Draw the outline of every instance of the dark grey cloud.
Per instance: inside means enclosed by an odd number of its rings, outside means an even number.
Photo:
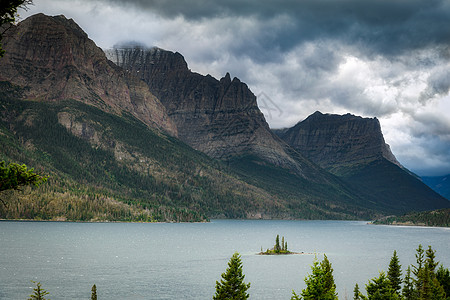
[[[357,0],[303,0],[299,1],[291,0],[280,1],[262,0],[237,1],[203,0],[185,1],[167,0],[133,0],[129,1],[105,0],[120,5],[135,6],[169,18],[181,16],[187,20],[201,22],[211,18],[234,17],[252,18],[262,23],[270,21],[280,16],[284,16],[290,20],[290,25],[286,27],[265,28],[258,37],[254,37],[252,42],[265,47],[259,47],[260,52],[263,48],[270,52],[277,48],[282,52],[288,51],[300,43],[322,39],[336,39],[359,48],[366,55],[396,55],[412,50],[433,47],[443,44],[448,44],[450,40],[450,2],[445,0],[369,0],[365,1]],[[244,55],[255,49],[251,47],[243,48],[237,46],[235,54]]]

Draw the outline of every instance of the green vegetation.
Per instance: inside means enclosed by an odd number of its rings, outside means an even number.
[[[311,268],[312,273],[305,278],[306,288],[301,291],[301,296],[297,295],[294,291],[291,300],[298,300],[302,299],[309,300],[318,300],[316,299],[331,300],[338,299],[337,297],[336,286],[334,282],[333,271],[331,264],[328,259],[326,255],[324,255],[324,259],[319,263],[316,257]]]
[[[373,224],[396,225],[406,225],[427,226],[446,227],[450,227],[450,209],[448,208],[446,209],[442,209],[430,211],[409,213],[402,216],[391,216],[383,218],[373,221]]]
[[[38,186],[42,183],[47,181],[47,177],[44,177],[34,173],[34,169],[27,169],[27,165],[20,165],[15,163],[11,163],[6,167],[4,161],[0,161],[0,195],[1,197],[1,192],[11,190],[18,190],[22,187],[27,185],[31,185]],[[6,206],[7,206],[3,199],[0,198],[0,201]]]
[[[285,241],[284,236],[282,237],[281,246],[280,243],[279,235],[277,235],[276,238],[274,246],[272,249],[267,249],[264,253],[261,248],[260,256],[261,255],[277,255],[290,254],[294,254],[294,253],[289,251],[287,245],[287,241]]]
[[[354,299],[402,299],[409,300],[450,299],[450,272],[441,265],[437,268],[439,263],[435,261],[435,251],[429,246],[426,252],[420,244],[416,251],[416,265],[408,266],[404,279],[401,279],[401,268],[395,250],[391,259],[387,275],[383,272],[377,277],[370,280],[366,287],[367,296],[363,295],[359,290],[358,284],[354,288]],[[401,283],[403,283],[403,288],[401,288]]]
[[[238,252],[234,253],[229,262],[225,273],[222,273],[221,277],[222,277],[221,281],[216,281],[216,291],[213,297],[214,300],[220,300],[233,299],[235,300],[248,299],[250,295],[246,292],[250,287],[250,283],[245,283],[244,280],[245,276],[242,270],[242,264],[240,256]]]
[[[27,299],[29,300],[45,300],[45,298],[44,297],[50,293],[43,289],[42,290],[41,283],[39,282],[37,282],[31,281],[36,284],[36,288],[33,289],[34,293],[29,296],[31,297]]]
[[[97,291],[95,283],[92,287],[91,292],[91,300],[97,300]]]

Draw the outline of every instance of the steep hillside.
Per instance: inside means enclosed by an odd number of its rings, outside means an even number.
[[[248,185],[227,172],[223,166],[172,137],[151,129],[131,115],[117,116],[73,100],[62,100],[58,102],[41,102],[22,100],[6,96],[13,90],[16,95],[21,89],[3,81],[0,105],[2,109],[0,127],[2,148],[0,159],[9,161],[22,162],[50,175],[50,182],[41,188],[49,193],[67,193],[75,195],[102,197],[126,203],[134,207],[151,210],[153,220],[203,220],[206,216],[247,217],[247,213],[262,213],[275,218],[279,212],[277,198],[273,197],[263,190]],[[44,210],[52,210],[50,196],[45,201]]]
[[[40,189],[29,194],[19,195],[20,202],[12,198],[8,209],[0,207],[0,218],[37,218],[46,219],[198,221],[211,217],[248,218],[365,219],[378,215],[375,211],[354,204],[351,191],[342,189],[338,184],[328,186],[299,179],[287,170],[255,163],[248,169],[249,160],[244,160],[247,165],[237,163],[237,167],[227,166],[191,148],[175,138],[148,127],[130,114],[118,116],[74,100],[61,100],[57,102],[23,100],[22,89],[7,82],[1,82],[0,87],[1,110],[0,123],[1,160],[25,163],[50,176],[50,181]],[[250,175],[255,171],[260,174]],[[285,178],[291,182],[283,182]]]
[[[397,213],[415,210],[428,210],[446,207],[450,207],[450,202],[437,194],[424,184],[413,174],[400,165],[384,140],[378,119],[363,118],[351,115],[333,115],[316,112],[303,121],[288,129],[275,131],[281,138],[299,152],[320,166],[339,177],[349,185],[355,191],[370,202]]]

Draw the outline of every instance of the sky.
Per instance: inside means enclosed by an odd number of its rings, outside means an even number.
[[[450,173],[450,0],[283,0],[279,1],[257,0],[240,1],[234,0],[198,0],[186,1],[164,0],[35,0],[28,10],[20,12],[21,18],[40,12],[50,15],[64,15],[75,20],[98,46],[105,49],[124,42],[135,42],[151,47],[155,46],[182,54],[192,71],[205,75],[210,74],[219,79],[228,72],[247,84],[258,98],[258,104],[271,128],[291,127],[316,111],[337,114],[351,114],[379,119],[385,139],[400,163],[420,176],[438,176]]]

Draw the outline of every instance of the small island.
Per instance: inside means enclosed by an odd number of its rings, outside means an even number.
[[[281,242],[281,246],[280,244],[280,240],[279,235],[277,235],[274,247],[272,249],[268,249],[265,251],[264,252],[261,246],[261,253],[260,251],[259,255],[280,255],[297,254],[301,254],[299,253],[289,251],[287,245],[287,241],[285,241],[284,236],[282,237]]]

